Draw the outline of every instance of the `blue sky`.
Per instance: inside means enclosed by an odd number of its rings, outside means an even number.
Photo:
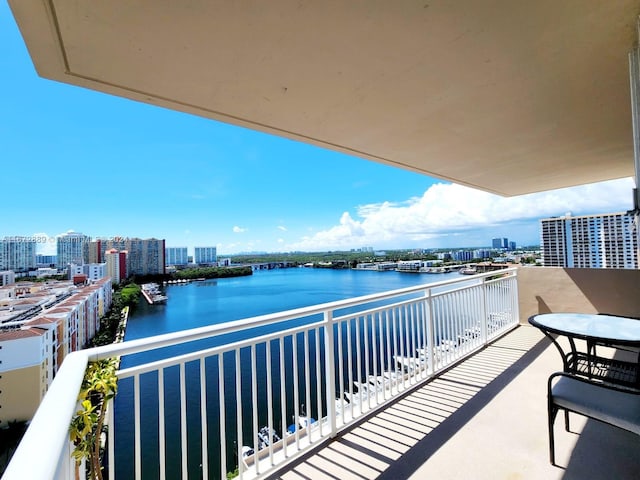
[[[284,139],[43,79],[37,76],[7,4],[0,1],[0,101],[1,187],[3,206],[0,221],[0,236],[45,234],[52,238],[71,229],[95,237],[165,237],[168,246],[217,246],[220,255],[251,251],[320,251],[372,247],[376,249],[407,248],[449,248],[490,245],[493,237],[507,237],[522,246],[539,243],[539,219],[554,215],[613,212],[631,209],[631,178],[521,197],[503,198],[414,173]],[[55,252],[54,241],[41,244],[42,253]]]

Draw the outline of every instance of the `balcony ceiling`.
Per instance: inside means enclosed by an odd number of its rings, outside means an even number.
[[[238,1],[76,0],[8,0],[38,72],[43,77],[274,134],[505,195],[514,195],[634,175],[627,55],[637,37],[635,23],[640,11],[640,1],[552,0],[457,0],[388,1],[384,0],[321,1],[303,0]]]

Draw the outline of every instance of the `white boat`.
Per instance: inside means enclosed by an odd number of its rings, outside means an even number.
[[[463,275],[474,275],[478,273],[478,271],[473,267],[466,267],[459,270],[459,273]]]
[[[259,429],[258,434],[258,449],[260,450],[267,447],[271,444],[275,443],[281,439],[279,435],[272,429],[266,426],[264,426]]]

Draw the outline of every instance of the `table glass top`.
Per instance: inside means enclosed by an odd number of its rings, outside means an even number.
[[[606,315],[571,313],[552,313],[536,315],[532,317],[533,322],[544,328],[552,329],[558,333],[565,333],[571,336],[599,338],[605,340],[615,340],[625,342],[640,342],[640,320]]]

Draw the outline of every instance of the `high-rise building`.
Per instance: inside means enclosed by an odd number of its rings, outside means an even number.
[[[500,238],[493,238],[492,241],[492,248],[497,249],[510,249],[511,244],[515,245],[515,243],[513,242],[509,242],[508,238],[504,237]]]
[[[187,247],[167,247],[165,250],[165,261],[166,265],[186,265],[188,262],[188,258]]]
[[[473,252],[468,250],[459,250],[452,253],[454,260],[463,262],[465,261],[469,261],[473,259]]]
[[[36,266],[39,267],[49,267],[57,264],[57,256],[55,255],[48,255],[36,254]]]
[[[36,240],[32,237],[10,236],[0,240],[0,270],[11,270],[15,272],[26,272],[36,268]]]
[[[127,251],[119,251],[116,249],[111,249],[106,251],[104,256],[106,264],[107,276],[111,277],[113,284],[118,284],[127,278]]]
[[[194,263],[199,264],[215,264],[217,261],[217,247],[195,247],[194,252]]]
[[[488,250],[483,249],[473,250],[473,258],[482,259],[492,257],[492,252]]]
[[[590,215],[571,217],[570,215],[545,219],[541,219],[541,244],[543,265],[550,266],[588,268],[619,268],[638,269],[638,241],[634,231],[633,216],[626,213],[613,213],[609,214]]]
[[[76,264],[81,265],[89,262],[89,245],[91,238],[85,235],[71,231],[70,231],[57,237],[57,264],[58,268],[64,268],[71,264]]]
[[[149,239],[145,239],[125,237],[115,237],[104,240],[97,240],[91,243],[89,247],[89,258],[99,263],[107,262],[106,256],[106,252],[110,250],[114,250],[127,253],[126,258],[126,276],[137,275],[165,274],[165,240],[161,240],[153,238]],[[119,272],[122,277],[122,268]]]
[[[101,263],[105,261],[104,256],[104,250],[101,249],[103,241],[99,239],[89,242],[88,249],[88,255],[87,259],[88,263]]]
[[[128,275],[142,275],[165,274],[165,240],[161,240],[153,238],[149,239],[129,238],[124,241],[126,247],[125,249],[128,253]]]

